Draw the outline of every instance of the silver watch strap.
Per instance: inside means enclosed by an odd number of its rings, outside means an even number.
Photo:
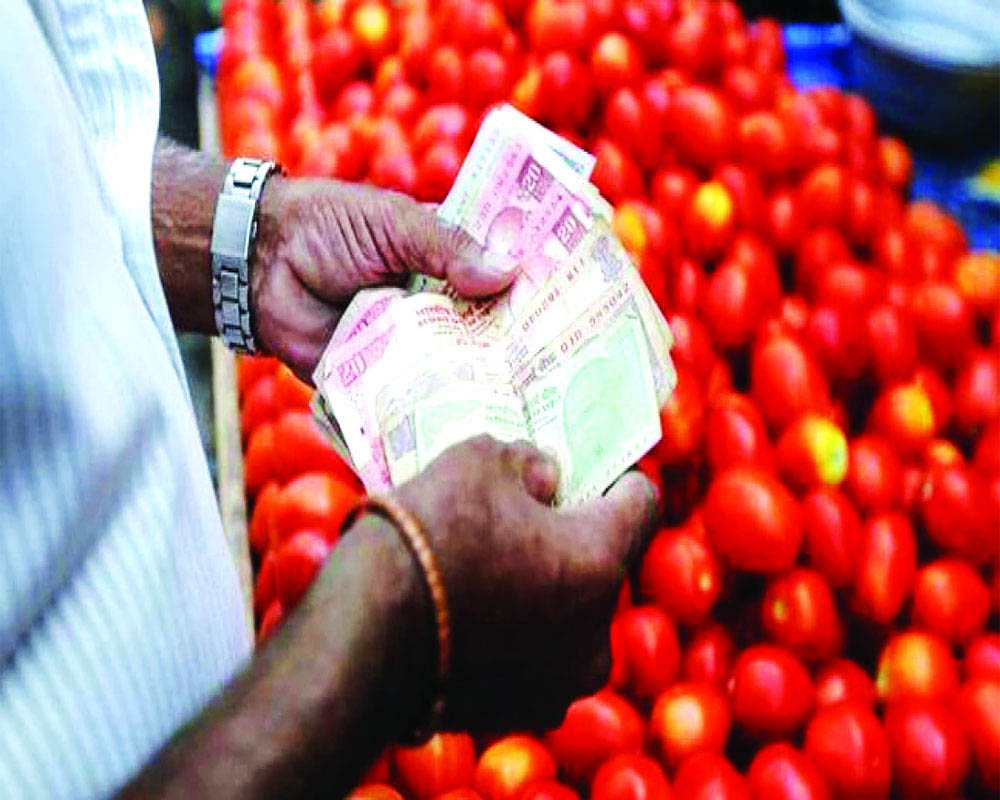
[[[249,296],[249,265],[257,230],[257,207],[264,184],[271,172],[277,168],[273,161],[239,158],[231,166],[216,204],[211,243],[214,311],[217,331],[229,347],[240,352],[253,353],[257,351],[251,324]]]

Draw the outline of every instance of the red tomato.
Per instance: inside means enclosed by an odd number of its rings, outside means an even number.
[[[935,466],[928,470],[918,505],[919,514],[931,539],[942,548],[950,552],[966,555],[978,561],[997,551],[996,520],[989,518],[991,511],[987,487],[980,473],[962,464],[952,466]]]
[[[814,300],[818,303],[840,308],[866,308],[882,300],[884,293],[884,282],[881,274],[872,269],[865,268],[847,259],[830,263],[824,267],[815,275],[812,290]]]
[[[742,262],[727,258],[713,273],[706,284],[702,305],[704,319],[716,344],[726,350],[747,344],[753,337],[760,323],[771,309],[767,297],[763,295],[751,267]],[[689,232],[694,229],[688,226]]]
[[[244,442],[252,430],[262,423],[272,421],[277,414],[276,393],[276,382],[273,375],[264,375],[247,391],[240,410],[240,427]]]
[[[766,573],[783,571],[795,562],[802,540],[802,520],[799,505],[789,491],[771,474],[752,466],[735,466],[716,476],[710,487],[705,501],[704,516],[708,539],[713,548],[735,567],[748,571]]]
[[[913,612],[913,623],[931,631],[954,643],[965,643],[983,628],[989,613],[990,597],[987,585],[977,572],[964,560],[952,558],[943,558],[922,567],[917,575],[914,589]]]
[[[370,766],[360,782],[360,784],[375,783],[387,783],[390,779],[390,760],[391,749],[387,749],[382,752],[374,762]]]
[[[665,764],[675,766],[693,754],[702,751],[723,751],[728,735],[730,722],[728,704],[719,689],[708,683],[691,683],[679,682],[656,698],[650,717],[650,733],[656,742]]]
[[[964,662],[966,678],[989,678],[995,680],[1000,680],[1000,633],[990,632],[979,635],[966,646]]]
[[[281,362],[272,357],[250,356],[240,356],[237,360],[237,387],[239,396],[242,400],[250,388],[254,386],[258,380],[268,375],[273,375]]]
[[[417,168],[412,154],[406,149],[379,151],[373,157],[368,178],[374,185],[384,189],[389,189],[412,195],[415,189],[417,178]]]
[[[417,198],[427,201],[439,202],[443,200],[452,186],[463,161],[463,156],[453,142],[441,141],[432,145],[423,156],[418,167],[416,187],[415,193]]]
[[[304,529],[292,535],[277,548],[275,567],[277,594],[284,608],[290,609],[295,607],[324,563],[331,550],[331,545],[320,532]]]
[[[821,774],[815,765],[800,751],[786,743],[776,743],[760,749],[749,767],[748,777],[752,797],[764,800],[829,800],[831,795]]]
[[[894,783],[906,800],[913,800],[951,796],[958,791],[964,780],[970,761],[970,748],[960,719],[948,705],[939,701],[923,699],[910,699],[891,703],[885,717],[885,730],[888,738]]]
[[[652,697],[667,688],[677,676],[680,653],[676,632],[670,618],[656,606],[644,605],[630,608],[616,615],[611,624],[611,642],[613,665],[612,672],[613,680],[617,669],[620,681],[616,686],[623,686],[632,694],[640,698]]]
[[[772,639],[804,660],[825,660],[839,653],[843,639],[842,627],[833,596],[825,579],[817,572],[807,569],[797,568],[771,582],[763,600],[763,626]]]
[[[591,178],[592,182],[597,188],[610,202],[615,203],[632,198],[643,197],[643,180],[641,171],[635,162],[617,145],[609,139],[601,138],[595,144],[593,150],[596,162]]]
[[[423,97],[414,86],[406,82],[400,82],[388,88],[380,101],[379,109],[382,114],[397,120],[403,125],[408,127],[416,118],[422,107]]]
[[[605,762],[597,772],[593,781],[590,794],[591,800],[672,800],[673,796],[667,779],[658,763],[652,759],[640,754],[620,754]]]
[[[818,363],[831,378],[842,381],[854,381],[862,375],[872,355],[865,334],[862,319],[855,308],[842,306],[816,305],[809,311],[804,333],[805,342],[816,357]]]
[[[260,623],[256,637],[256,646],[259,648],[275,633],[284,621],[285,617],[285,609],[279,599],[274,599],[263,614]]]
[[[701,448],[705,429],[705,403],[702,390],[695,376],[683,367],[679,366],[677,370],[677,383],[673,392],[660,412],[660,421],[663,435],[653,452],[663,465],[670,466],[690,463]]]
[[[276,572],[276,554],[272,551],[267,551],[262,558],[260,567],[254,587],[254,596],[253,600],[255,616],[260,619],[277,597]]]
[[[827,226],[817,226],[802,238],[798,249],[796,263],[796,284],[805,290],[810,290],[818,277],[828,265],[850,258],[850,251],[847,243],[843,236],[837,229]]]
[[[939,367],[946,368],[957,367],[963,364],[975,338],[972,313],[965,299],[950,282],[928,280],[913,289],[912,308],[918,341],[921,346],[921,352]]]
[[[313,56],[313,70],[321,99],[325,102],[329,102],[343,85],[358,73],[361,65],[361,52],[357,40],[348,30],[337,27],[329,30],[317,41]]]
[[[913,529],[908,519],[899,513],[887,513],[870,517],[864,525],[858,562],[858,569],[854,584],[853,606],[861,616],[886,626],[895,618],[911,589],[916,569],[916,545]]]
[[[891,637],[880,655],[877,672],[876,687],[880,699],[890,702],[912,696],[948,699],[958,687],[958,671],[957,664],[945,642],[938,636],[918,631],[907,631]]]
[[[820,488],[810,493],[802,503],[805,550],[813,567],[827,579],[831,586],[840,587],[850,582],[856,573],[862,537],[861,521],[850,500],[838,489]]]
[[[626,85],[614,90],[606,102],[604,109],[604,126],[609,136],[635,157],[640,166],[649,168],[656,165],[659,159],[660,137],[657,120],[646,106],[636,90]]]
[[[493,49],[484,47],[472,52],[468,58],[467,69],[471,79],[467,81],[465,86],[466,100],[472,108],[480,109],[503,100],[507,95],[511,78],[508,63],[500,53]]]
[[[849,463],[846,485],[848,491],[862,511],[869,512],[888,510],[900,506],[902,498],[902,465],[896,452],[885,438],[870,434],[851,440],[849,451]]]
[[[437,796],[434,800],[483,800],[483,796],[470,787],[461,787],[459,788],[450,790]]]
[[[1000,681],[993,679],[980,677],[971,679],[961,688],[957,707],[969,736],[975,761],[981,780],[994,794],[1000,790],[1000,712]]]
[[[729,677],[735,653],[735,646],[732,637],[725,628],[717,624],[711,624],[695,633],[685,650],[683,656],[683,675],[690,682],[706,682],[721,686]]]
[[[517,800],[579,800],[579,795],[571,788],[554,780],[538,780],[530,783],[523,787],[517,795]]]
[[[846,216],[846,226],[849,237],[854,244],[860,246],[868,246],[875,236],[880,223],[881,210],[878,203],[879,199],[869,181],[856,176],[848,178],[847,191]]]
[[[346,84],[337,94],[331,110],[332,117],[336,120],[345,120],[351,117],[369,115],[375,110],[375,96],[371,84],[362,80],[357,80]]]
[[[274,424],[275,441],[274,450],[274,467],[277,477],[286,481],[306,471],[320,471],[329,472],[345,485],[360,491],[360,483],[351,469],[328,441],[310,412],[293,410],[283,413]]]
[[[543,0],[530,4],[525,22],[527,36],[532,52],[545,53],[555,50],[581,51],[585,47],[590,35],[590,26],[587,5],[581,1],[557,2],[553,0]]]
[[[912,160],[905,144],[899,140],[885,135],[878,140],[878,157],[880,174],[889,185],[897,189],[905,188],[909,183],[912,172]]]
[[[533,781],[555,779],[556,766],[552,757],[539,740],[525,735],[509,735],[493,743],[480,756],[474,773],[473,788],[488,800],[514,800],[520,790]]]
[[[389,784],[371,783],[358,786],[348,795],[347,800],[404,800],[403,796]]]
[[[249,540],[253,552],[258,555],[262,555],[270,546],[272,520],[277,498],[280,492],[279,485],[273,481],[266,484],[255,499],[249,526]]]
[[[729,688],[734,719],[748,732],[754,735],[791,735],[805,724],[814,705],[814,688],[808,672],[798,659],[787,650],[776,646],[762,644],[753,646],[743,651],[735,663]]]
[[[684,368],[694,373],[702,381],[707,377],[709,365],[714,355],[710,339],[702,322],[690,313],[679,312],[667,315],[667,321],[675,340],[671,354],[676,366]]]
[[[697,174],[691,169],[678,165],[667,165],[656,172],[652,180],[652,196],[654,204],[665,219],[680,220],[681,216],[686,213],[695,191],[699,185]]]
[[[968,434],[975,434],[983,427],[992,421],[1000,418],[1000,354],[997,350],[976,349],[972,353],[956,378],[954,388],[955,419],[962,431]]]
[[[779,473],[790,486],[807,489],[819,486],[837,486],[847,474],[848,451],[847,440],[841,428],[829,419],[814,413],[807,413],[788,426],[779,440],[776,453]]]
[[[274,373],[275,383],[275,405],[278,412],[293,410],[304,410],[308,409],[313,393],[313,389],[295,376],[288,366],[281,364]]]
[[[846,800],[853,798],[888,798],[890,783],[890,757],[886,736],[876,717],[869,707],[853,701],[847,701],[819,708],[807,728],[804,752],[818,768],[835,798]]]
[[[278,548],[293,534],[300,529],[307,528],[321,532],[330,544],[336,541],[345,518],[360,498],[360,493],[352,486],[346,485],[335,476],[324,472],[308,472],[300,475],[284,486],[274,500],[271,515],[271,548]]]
[[[922,451],[937,431],[934,409],[927,391],[923,386],[916,382],[909,382],[889,387],[879,395],[871,412],[870,425],[877,432],[882,434],[905,456],[913,456]]]
[[[990,251],[966,253],[958,259],[954,266],[954,281],[959,291],[967,301],[979,314],[986,315],[996,310],[1000,301],[1000,256]]]
[[[563,51],[557,51],[548,54],[541,62],[537,100],[541,117],[557,128],[565,127],[577,128],[589,114],[593,104],[593,91],[586,68],[579,59]]]
[[[804,413],[811,411],[824,412],[830,403],[827,385],[815,361],[796,339],[786,335],[776,334],[767,337],[754,346],[751,357],[751,385],[752,393],[766,421],[776,430],[782,429]]]
[[[275,435],[274,426],[270,423],[262,423],[253,431],[249,437],[244,457],[244,481],[247,493],[251,496],[276,477],[275,461]]]
[[[816,166],[804,176],[799,186],[799,196],[805,218],[810,225],[830,225],[838,228],[844,223],[847,207],[847,177],[845,171],[839,164],[828,163]]]
[[[571,704],[561,725],[546,735],[545,741],[556,762],[563,771],[574,779],[590,780],[603,762],[617,754],[637,752],[641,749],[643,734],[643,721],[639,714],[624,698],[605,688],[594,695],[577,700]]]
[[[711,752],[702,752],[693,755],[682,763],[677,771],[674,782],[674,792],[676,797],[688,800],[750,800],[750,792],[746,779],[721,755]]]
[[[735,147],[736,125],[733,114],[727,103],[717,92],[704,87],[685,85],[676,90],[668,122],[668,134],[682,162],[701,167],[708,168],[726,159]]]
[[[781,118],[770,111],[756,111],[742,117],[739,121],[737,135],[737,153],[743,162],[758,169],[766,175],[775,175],[783,173],[789,166],[791,158],[789,135]]]
[[[876,700],[876,690],[873,681],[863,669],[853,661],[843,658],[837,658],[825,665],[816,675],[816,696],[817,706],[829,706],[845,701],[852,701],[873,707]]]
[[[452,103],[460,101],[465,95],[466,77],[466,68],[464,56],[459,49],[451,45],[444,45],[436,48],[430,55],[426,68],[427,73],[428,97],[432,102],[443,103]]]
[[[643,559],[640,575],[639,591],[668,614],[675,621],[682,624],[700,624],[706,620],[722,591],[722,570],[717,558],[704,542],[685,528],[661,530],[653,539]]]
[[[468,112],[460,105],[448,103],[429,107],[419,118],[414,127],[411,139],[414,155],[421,156],[435,143],[441,141],[450,141],[461,149],[467,140],[470,120]]]
[[[590,63],[595,87],[601,94],[609,94],[615,89],[622,86],[635,86],[642,77],[643,66],[641,54],[633,42],[625,35],[612,30],[598,39],[590,53]]]
[[[709,407],[706,427],[707,459],[712,470],[717,473],[730,466],[741,464],[753,464],[767,469],[773,462],[773,455],[761,415],[754,403],[744,395],[728,392],[718,396]]]
[[[783,254],[790,254],[797,249],[805,233],[802,215],[797,198],[789,188],[777,188],[770,197],[765,215],[765,228],[770,240],[776,249]]]
[[[422,800],[427,800],[445,791],[471,785],[476,761],[473,739],[467,733],[437,733],[419,747],[395,747],[393,754],[395,769],[401,785],[407,796]]]

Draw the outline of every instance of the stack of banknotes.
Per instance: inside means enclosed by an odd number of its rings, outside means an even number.
[[[659,412],[675,386],[676,377],[669,353],[672,343],[669,327],[611,227],[612,209],[588,180],[594,157],[508,106],[501,106],[487,114],[451,191],[437,212],[444,222],[466,231],[491,258],[511,258],[519,267],[509,290],[486,300],[462,299],[444,282],[416,275],[408,287],[361,290],[347,308],[313,375],[317,389],[312,408],[336,446],[357,472],[369,492],[386,491],[416,475],[447,447],[482,432],[504,441],[527,440],[554,456],[561,468],[556,504],[573,505],[598,496],[661,439]]]

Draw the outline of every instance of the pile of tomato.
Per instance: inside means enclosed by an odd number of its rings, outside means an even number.
[[[573,703],[558,730],[475,740],[467,734],[439,734],[420,748],[394,748],[379,759],[354,797],[466,800],[729,798],[994,798],[1000,789],[1000,572],[1000,261],[995,253],[969,252],[963,229],[934,203],[907,200],[912,163],[905,144],[878,134],[874,113],[862,98],[830,88],[795,89],[786,77],[780,26],[764,18],[750,24],[729,0],[320,0],[232,0],[224,4],[225,43],[218,68],[221,132],[226,153],[278,157],[292,173],[362,180],[439,202],[450,186],[486,108],[506,100],[597,155],[593,181],[616,207],[614,228],[635,259],[676,336],[677,388],[662,414],[663,440],[639,465],[662,488],[662,524],[622,599],[611,630],[613,665],[607,688]],[[252,550],[258,567],[255,605],[261,641],[281,623],[335,543],[341,521],[363,489],[310,418],[308,388],[272,359],[245,359],[239,374]]]

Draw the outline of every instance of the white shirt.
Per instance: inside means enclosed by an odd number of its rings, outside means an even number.
[[[0,798],[104,797],[119,787],[240,668],[252,650],[236,576],[227,548],[155,262],[150,225],[150,176],[158,112],[158,87],[151,42],[141,0],[0,0]]]

